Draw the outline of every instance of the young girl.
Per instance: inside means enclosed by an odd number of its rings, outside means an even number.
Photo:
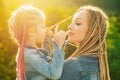
[[[53,54],[52,63],[50,63],[48,62],[52,59],[49,57],[49,53],[48,50],[44,49],[39,49],[36,44],[37,43],[43,43],[45,36],[46,31],[45,26],[45,16],[43,12],[38,9],[31,6],[24,5],[17,9],[11,17],[9,23],[12,34],[18,43],[19,45],[18,52],[16,60],[17,60],[17,80],[44,80],[47,78],[53,79],[57,79],[60,78],[62,71],[64,59],[64,53],[63,46],[65,39],[65,33],[64,31],[60,31],[56,33],[53,42],[53,48],[54,46]],[[48,41],[49,42],[48,38],[46,38],[47,39],[46,42]],[[45,44],[44,47],[46,47]],[[62,40],[59,40],[60,39]]]
[[[69,28],[68,33],[68,41],[77,45],[77,50],[71,55],[69,59],[66,60],[64,64],[62,76],[61,76],[60,80],[110,80],[108,64],[106,48],[105,40],[106,36],[106,33],[108,25],[108,20],[104,12],[100,9],[96,7],[90,6],[84,6],[77,10],[73,17],[72,23],[70,24],[68,28]]]

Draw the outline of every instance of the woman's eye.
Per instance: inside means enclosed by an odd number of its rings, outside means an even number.
[[[81,23],[76,23],[76,25],[81,25]]]

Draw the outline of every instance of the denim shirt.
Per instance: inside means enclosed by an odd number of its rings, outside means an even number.
[[[46,80],[46,78],[55,79],[59,79],[62,73],[63,66],[64,62],[64,49],[62,48],[61,50],[59,49],[57,43],[56,45],[55,41],[53,41],[53,45],[54,49],[52,53],[53,53],[53,57],[51,60],[50,56],[45,54],[45,50],[43,49],[37,49],[25,48],[24,52],[24,56],[26,71],[26,76],[27,80]],[[52,63],[49,62],[52,60]]]
[[[99,62],[98,58],[94,57],[86,56],[79,56],[81,57],[77,57],[73,59],[69,59],[65,60],[63,68],[63,72],[61,78],[58,80],[99,80]]]

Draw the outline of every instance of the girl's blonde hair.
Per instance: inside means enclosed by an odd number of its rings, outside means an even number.
[[[15,11],[11,17],[9,21],[10,33],[12,33],[13,37],[16,37],[14,38],[18,41],[19,45],[21,42],[24,28],[26,28],[26,32],[25,35],[27,38],[28,33],[30,28],[36,29],[35,26],[36,28],[38,24],[43,23],[40,21],[45,20],[45,16],[43,12],[40,10],[36,8],[31,6],[32,5],[24,5],[22,6]]]
[[[24,59],[24,50],[25,42],[27,38],[29,31],[30,28],[35,29],[37,29],[37,27],[39,24],[43,24],[45,19],[45,17],[44,13],[40,10],[36,8],[29,5],[24,5],[17,9],[11,17],[9,22],[10,30],[12,33],[12,34],[18,42],[20,46],[19,48],[21,49],[18,51],[18,56],[16,60],[17,60],[17,80],[26,80],[26,73]]]
[[[100,9],[96,7],[90,6],[84,6],[82,7],[75,12],[75,14],[82,10],[86,10],[88,14],[88,23],[89,27],[88,31],[89,30],[87,35],[83,42],[82,43],[81,47],[73,53],[70,57],[71,58],[79,56],[86,56],[97,57],[99,58],[100,66],[100,80],[110,80],[109,73],[108,64],[107,57],[106,46],[105,41],[107,29],[109,25],[108,24],[108,20],[106,14]]]

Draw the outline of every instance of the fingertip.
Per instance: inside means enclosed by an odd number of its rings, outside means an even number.
[[[68,33],[68,31],[66,31],[66,36]]]
[[[54,33],[57,33],[58,31],[58,25],[56,25]]]

